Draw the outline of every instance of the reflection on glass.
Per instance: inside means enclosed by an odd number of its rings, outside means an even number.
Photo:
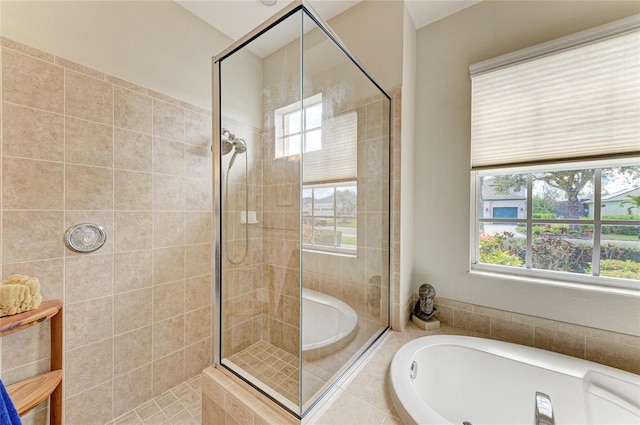
[[[307,249],[325,249],[329,252],[350,251],[357,251],[357,230],[358,226],[357,209],[357,186],[352,183],[341,183],[331,186],[306,186],[303,192],[303,243]]]
[[[317,151],[321,149],[321,132],[320,128],[315,130],[305,132],[305,152]]]
[[[285,137],[290,135],[294,133],[301,133],[301,114],[299,110],[295,110],[295,111],[288,114],[284,115],[284,133]]]
[[[256,221],[250,224],[248,258],[241,264],[221,262],[222,313],[221,364],[247,380],[294,413],[301,416],[334,381],[389,326],[389,122],[390,100],[318,25],[302,11],[288,17],[220,62],[221,125],[247,142],[249,208],[245,208],[243,185],[245,169],[235,165],[229,174],[229,196],[222,200],[222,248],[244,245],[243,210],[255,211]],[[352,326],[343,330],[342,313],[350,311]],[[256,55],[252,44],[270,48]],[[230,162],[232,154],[221,158],[223,169]]]
[[[577,225],[557,224],[551,223],[538,223],[533,226],[532,255],[532,268],[538,269],[569,272],[583,274],[591,274],[590,269],[592,260],[593,240],[593,225]]]
[[[522,223],[488,223],[482,223],[479,236],[479,260],[481,263],[516,267],[524,267],[526,250],[526,225]]]
[[[619,278],[640,280],[640,226],[607,225],[603,225],[601,233],[600,276]]]
[[[578,170],[539,172],[533,174],[533,204],[534,218],[549,220],[556,219],[578,219],[583,216],[593,218],[593,210],[588,205],[593,205],[594,169],[581,169]]]
[[[305,127],[307,131],[311,129],[318,128],[321,126],[322,111],[322,103],[316,103],[305,108]]]

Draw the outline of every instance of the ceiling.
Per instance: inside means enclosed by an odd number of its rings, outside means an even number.
[[[258,0],[218,0],[212,1],[174,0],[179,4],[232,39],[237,40],[292,2],[292,0],[278,0],[274,6],[265,6]],[[416,28],[420,28],[454,13],[480,2],[482,0],[409,0],[405,3]],[[325,21],[329,20],[357,4],[361,0],[310,0],[309,4]]]

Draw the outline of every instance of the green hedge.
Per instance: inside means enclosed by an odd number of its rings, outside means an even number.
[[[539,235],[534,234],[533,244],[532,244],[534,263],[533,268],[582,273],[590,273],[593,249],[590,245],[569,240],[555,234],[548,233]],[[480,240],[480,261],[487,264],[495,264],[515,266],[521,266],[524,262],[526,251],[525,238],[515,238],[515,234],[508,232],[492,236],[483,236]],[[640,248],[620,245],[606,244],[601,248],[601,267],[610,268],[607,276],[622,277],[615,274],[618,269],[624,274],[630,269],[635,270],[634,264],[640,265]]]
[[[640,280],[640,264],[629,260],[601,260],[600,265],[600,276],[609,277],[632,279]],[[590,268],[587,272],[591,273]]]
[[[555,219],[557,218],[557,214],[553,213],[533,213],[532,216],[535,219]]]

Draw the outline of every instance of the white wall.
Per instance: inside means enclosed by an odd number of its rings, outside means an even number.
[[[636,335],[640,335],[640,298],[636,297],[508,280],[491,279],[468,274],[469,263],[470,189],[469,181],[471,88],[468,70],[470,64],[563,36],[640,12],[640,2],[586,1],[516,1],[508,2],[486,1],[420,29],[417,38],[417,89],[414,204],[415,224],[415,282],[429,282],[436,288],[438,295],[471,303],[588,326]]]
[[[221,75],[223,83],[221,92],[224,116],[252,126],[256,129],[262,129],[264,119],[262,110],[263,84],[263,61],[245,48],[221,61]],[[228,129],[233,133],[233,129]]]
[[[403,48],[402,50],[403,36],[404,6],[402,1],[391,1],[365,0],[332,19],[328,23],[344,44],[376,82],[386,91],[400,87],[402,83]]]
[[[1,9],[0,34],[14,40],[187,102],[211,110],[211,58],[232,42],[229,38],[172,1],[11,1],[3,0],[0,4]]]
[[[404,306],[410,301],[412,292],[414,288],[413,281],[414,255],[414,196],[414,155],[415,133],[416,73],[416,47],[417,37],[416,30],[406,6],[404,9],[402,70],[401,129],[401,217],[400,277],[401,281],[400,290],[400,307]]]

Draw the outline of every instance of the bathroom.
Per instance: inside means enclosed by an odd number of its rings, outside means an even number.
[[[212,363],[213,303],[211,156],[211,58],[249,30],[230,38],[175,2],[4,2],[0,4],[3,91],[2,120],[2,278],[17,272],[39,276],[44,298],[61,298],[65,304],[65,423],[120,423],[123,416],[177,385],[182,393],[155,403],[158,417],[182,415],[199,423],[200,407],[195,376]],[[586,358],[638,373],[640,322],[638,297],[615,291],[597,291],[494,278],[469,273],[470,64],[640,13],[637,2],[480,2],[429,23],[413,21],[411,2],[363,1],[328,20],[328,24],[393,100],[393,165],[392,246],[393,256],[390,298],[391,334],[368,359],[372,369],[337,387],[333,409],[317,423],[400,423],[386,390],[386,366],[401,343],[422,333],[407,322],[419,284],[427,281],[437,289],[440,320],[452,332],[465,332],[537,346]],[[48,329],[46,325],[2,339],[2,380],[9,384],[48,368]],[[78,222],[101,222],[110,237],[96,254],[82,256],[66,250],[61,240],[65,229]],[[40,74],[38,96],[6,90],[21,78]],[[23,423],[44,423],[47,409],[39,406]],[[241,137],[250,137],[237,126],[229,130]],[[562,340],[570,342],[571,348],[553,348]]]

